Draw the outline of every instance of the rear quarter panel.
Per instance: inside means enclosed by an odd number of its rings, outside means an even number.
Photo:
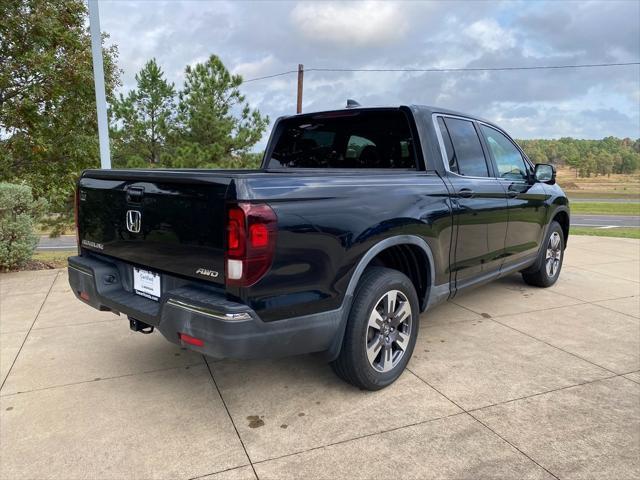
[[[350,280],[359,261],[370,248],[383,239],[399,235],[416,235],[425,240],[433,253],[436,285],[449,282],[449,254],[451,238],[451,219],[448,191],[439,176],[422,172],[391,173],[373,175],[362,172],[357,175],[330,175],[319,176],[289,175],[282,177],[244,180],[236,185],[238,199],[269,202],[278,217],[278,236],[275,256],[271,270],[256,284],[246,289],[229,290],[231,294],[239,297],[248,304],[266,321],[311,314],[334,309],[340,307]]]

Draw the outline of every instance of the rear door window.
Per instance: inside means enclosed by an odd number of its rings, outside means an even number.
[[[473,122],[461,119],[447,117],[443,120],[448,134],[450,146],[445,142],[450,170],[463,176],[485,177],[489,177],[489,171],[480,140],[477,133]],[[451,148],[452,152],[447,151]]]
[[[444,144],[447,161],[450,171],[455,173],[459,173],[456,156],[449,133],[442,117],[438,117],[438,124],[440,131]]]
[[[277,139],[266,168],[349,168],[416,169],[417,166],[411,131],[407,117],[401,110],[368,110],[333,112],[292,117],[281,121],[278,126]]]

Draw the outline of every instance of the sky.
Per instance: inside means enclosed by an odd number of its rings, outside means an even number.
[[[181,88],[185,66],[206,60],[210,54],[217,54],[231,71],[249,79],[297,69],[299,62],[307,68],[474,68],[630,62],[640,62],[640,1],[536,1],[358,2],[124,1],[100,0],[101,28],[118,47],[124,92],[135,87],[135,75],[148,59],[155,57],[169,80]],[[516,138],[557,138],[568,136],[579,138],[640,137],[640,65],[584,69],[490,72],[409,73],[401,72],[305,72],[303,112],[342,108],[349,97],[366,106],[409,104],[433,105],[481,116],[499,124]],[[243,84],[242,90],[250,104],[272,119],[295,113],[297,74],[291,74]]]

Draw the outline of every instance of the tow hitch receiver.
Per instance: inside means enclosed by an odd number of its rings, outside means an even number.
[[[154,327],[132,317],[128,317],[130,324],[130,329],[136,332],[140,332],[144,334],[149,334],[154,331]]]

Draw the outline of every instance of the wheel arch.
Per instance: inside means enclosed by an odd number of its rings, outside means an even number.
[[[562,229],[564,237],[565,247],[566,248],[567,243],[569,235],[570,227],[570,221],[569,210],[564,207],[558,207],[553,214],[552,221],[555,221],[559,223]]]
[[[329,349],[325,354],[326,358],[330,361],[334,360],[339,355],[354,293],[362,275],[368,266],[377,264],[376,259],[379,255],[390,248],[399,247],[406,247],[418,249],[427,261],[427,276],[424,286],[424,294],[421,296],[417,289],[420,305],[422,312],[429,304],[430,298],[432,295],[433,280],[435,277],[435,267],[433,254],[431,249],[427,242],[419,236],[413,235],[396,235],[382,240],[374,245],[361,257],[352,274],[347,287],[341,309],[341,319],[339,327],[333,342]]]
[[[405,268],[394,268],[404,273],[412,280],[419,298],[421,310],[427,307],[431,288],[435,274],[434,258],[430,247],[424,239],[414,235],[398,235],[381,240],[368,250],[359,261],[352,275],[347,288],[346,296],[352,297],[359,281],[366,268],[371,265],[380,265],[387,266],[394,260],[382,258],[385,252],[400,251],[396,249],[405,248],[408,255],[409,252],[421,255],[423,260],[427,262],[426,268],[422,269],[423,265],[417,265],[417,269],[413,273]],[[398,262],[409,260],[406,256],[404,259],[397,259]],[[406,265],[411,269],[411,265]]]

